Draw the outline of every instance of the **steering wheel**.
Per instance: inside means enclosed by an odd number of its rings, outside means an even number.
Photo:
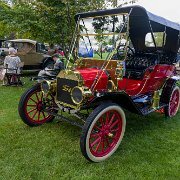
[[[117,60],[123,59],[124,57],[125,46],[126,47],[125,45],[120,45],[117,50],[117,53],[113,55],[112,59]],[[134,55],[135,53],[133,49],[129,46],[127,46],[127,54],[130,55]]]

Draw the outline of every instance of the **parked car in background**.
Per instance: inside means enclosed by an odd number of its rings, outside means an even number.
[[[28,39],[13,39],[15,40],[11,40],[3,41],[1,44],[0,51],[2,55],[2,51],[6,54],[8,54],[8,49],[9,47],[13,47],[18,50],[18,52],[17,54],[20,58],[23,63],[24,61],[24,67],[23,69],[33,70],[34,69],[40,69],[48,66],[52,66],[53,65],[53,61],[50,55],[47,54],[47,51],[45,45],[36,41]],[[3,58],[3,56],[1,56],[1,61]]]

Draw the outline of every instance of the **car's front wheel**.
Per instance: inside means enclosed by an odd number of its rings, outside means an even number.
[[[43,110],[49,110],[52,112],[57,113],[57,110],[52,108],[56,107],[55,106],[55,104],[53,96],[49,95],[46,102],[43,101],[43,94],[42,92],[39,84],[36,85],[26,91],[21,97],[18,108],[19,114],[24,123],[25,123],[30,126],[37,126],[53,120],[54,118],[54,116],[50,115],[46,112]]]
[[[120,144],[122,139],[124,135],[126,124],[126,120],[124,112],[117,104],[111,103],[107,103],[109,104],[103,104],[97,107],[90,115],[87,119],[85,125],[84,125],[81,137],[80,142],[81,151],[85,158],[93,162],[100,162],[110,157],[117,149]]]

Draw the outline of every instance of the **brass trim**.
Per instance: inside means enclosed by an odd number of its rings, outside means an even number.
[[[70,80],[77,81],[79,86],[83,86],[84,85],[84,81],[79,71],[77,70],[65,70],[61,72],[60,72],[57,77],[58,78],[66,79]]]
[[[152,108],[157,109],[159,108],[160,98],[160,90],[156,90],[158,91],[154,91],[153,97],[153,101]]]
[[[69,93],[70,96],[71,94],[71,98],[74,104],[78,105],[76,106],[60,101],[59,99],[58,101],[57,94],[56,92],[55,98],[55,102],[63,106],[72,108],[76,110],[78,110],[80,107],[83,101],[86,97],[88,97],[87,93],[86,93],[85,89],[88,89],[89,91],[89,88],[82,86],[79,87],[79,84],[80,84],[79,80],[76,79],[76,81],[78,81],[78,86],[73,87]],[[75,87],[78,87],[80,89],[81,89],[83,97],[82,101],[79,103],[75,103],[77,102],[73,101],[72,96],[72,92]],[[78,73],[80,74],[78,71],[76,71],[76,74],[74,72],[73,74],[77,79],[77,76],[75,75],[78,74]],[[56,82],[56,91],[58,91],[58,86]],[[75,80],[73,79],[69,78],[68,80]],[[67,77],[65,78],[61,78],[63,79],[67,79]],[[62,77],[57,77],[60,78]]]
[[[124,68],[123,61],[120,61],[119,64],[118,64],[116,69],[115,70],[115,75],[116,75],[118,80],[124,79],[123,78],[125,70]]]
[[[92,92],[91,91],[88,87],[83,87],[85,86],[82,87],[76,86],[72,89],[71,94],[71,98],[74,103],[78,105],[81,105],[84,100],[89,97],[92,96]],[[75,89],[76,88],[80,89],[80,90],[82,93],[82,101],[78,103],[75,101],[74,100],[72,96],[72,92],[74,88]]]
[[[112,80],[109,80],[107,84],[107,90],[110,92],[116,91],[117,90],[117,86],[115,84]],[[112,89],[108,89],[108,83],[111,83],[112,87]]]
[[[71,97],[71,98],[74,104],[80,105],[83,101],[84,99],[84,95],[83,97],[84,92],[82,88],[77,86],[75,86],[71,91],[71,95],[70,93]],[[82,95],[82,100],[78,103],[74,100],[73,96],[72,92],[73,94],[73,90],[76,88],[77,88],[81,91]]]
[[[51,82],[46,80],[42,82],[41,83],[41,90],[43,94],[43,96],[46,96],[50,93],[51,89]],[[42,85],[45,81],[47,83],[49,88],[47,93],[45,92],[44,91],[42,87]]]

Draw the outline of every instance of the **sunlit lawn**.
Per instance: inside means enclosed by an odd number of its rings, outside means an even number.
[[[24,124],[19,117],[17,110],[17,108],[20,96],[31,84],[26,77],[24,80],[27,83],[22,87],[0,87],[0,179],[72,179],[157,179],[180,179],[180,112],[175,118],[169,119],[166,118],[162,115],[154,113],[146,117],[143,117],[126,112],[127,118],[127,126],[124,138],[121,145],[115,154],[109,159],[101,163],[89,163],[81,154],[79,146],[79,139],[81,132],[79,128],[57,120],[39,127],[31,128]]]

